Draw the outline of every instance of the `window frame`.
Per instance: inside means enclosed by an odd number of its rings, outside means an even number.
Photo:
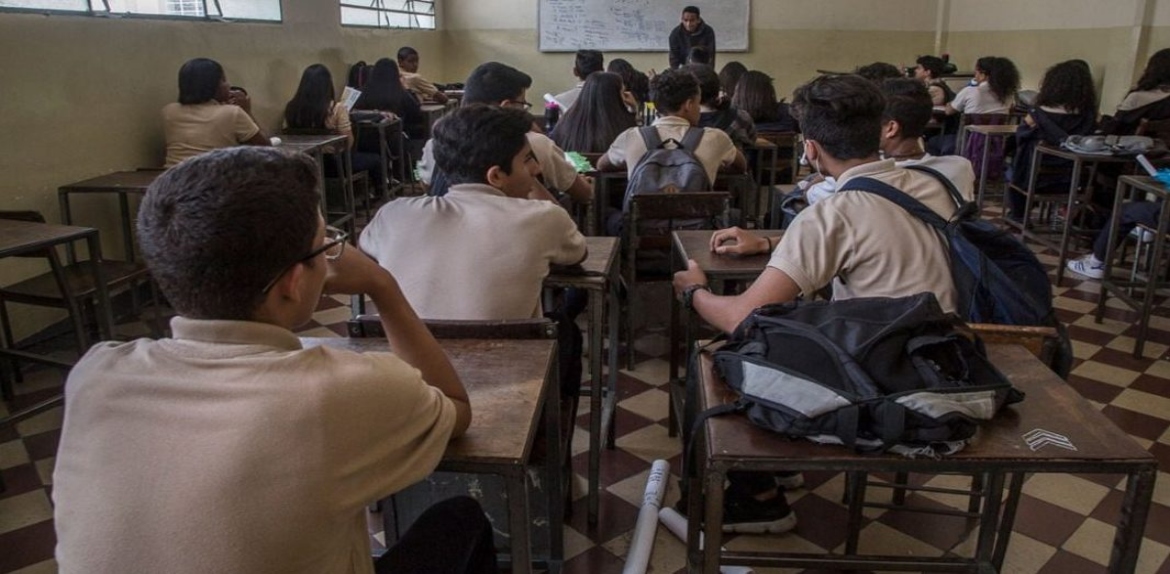
[[[353,3],[360,0],[339,0],[339,16],[344,8],[376,12],[379,16],[384,13],[403,14],[410,16],[427,16],[433,19],[434,27],[407,27],[361,24],[350,24],[338,21],[342,27],[384,30],[404,30],[435,31],[439,29],[436,8],[437,0],[412,0],[424,4],[430,5],[430,13],[417,10],[407,10],[392,8],[381,8]]]
[[[204,6],[204,16],[187,16],[168,14],[160,14],[129,12],[114,12],[109,9],[109,4],[107,0],[85,0],[87,8],[83,10],[72,10],[66,9],[4,6],[0,6],[0,13],[16,13],[35,14],[49,16],[76,16],[113,19],[148,20],[160,20],[186,22],[251,23],[264,24],[283,24],[284,8],[283,4],[285,0],[274,0],[279,10],[279,19],[238,18],[222,16],[222,8],[219,5],[219,0],[199,0]],[[217,8],[221,15],[213,15],[206,10],[209,5],[213,5]],[[103,5],[106,9],[96,9],[92,6],[96,3]]]

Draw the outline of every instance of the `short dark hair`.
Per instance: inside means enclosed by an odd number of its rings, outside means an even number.
[[[144,259],[163,293],[179,314],[196,319],[251,320],[264,299],[263,288],[289,266],[311,251],[318,226],[320,196],[315,163],[307,156],[264,147],[243,146],[216,150],[189,159],[164,172],[151,184],[141,203],[137,220],[138,239]]]
[[[218,62],[207,58],[195,58],[184,63],[178,73],[179,95],[179,103],[186,105],[199,104],[213,100],[217,94],[220,82],[225,78],[224,70]]]
[[[433,152],[437,169],[446,175],[450,184],[474,183],[487,183],[486,174],[491,167],[499,166],[504,173],[510,174],[512,161],[527,142],[527,136],[532,124],[532,116],[521,110],[480,103],[461,106],[436,123],[433,129]]]
[[[854,73],[878,85],[879,85],[887,79],[904,77],[904,73],[895,66],[891,64],[883,62],[875,62],[870,64],[858,67]]]
[[[704,46],[694,46],[689,49],[687,57],[688,63],[710,65],[710,51]]]
[[[695,76],[700,88],[700,99],[703,105],[712,106],[718,103],[721,89],[721,85],[719,77],[711,66],[705,64],[694,63],[686,65],[682,68]]]
[[[497,104],[503,101],[515,98],[523,91],[531,87],[532,77],[514,68],[498,62],[487,62],[475,68],[466,80],[462,105],[468,105],[476,103]]]
[[[591,73],[604,71],[604,56],[602,52],[595,50],[580,50],[576,51],[574,70],[577,76],[583,80],[587,78]]]
[[[683,8],[682,13],[692,13],[697,16],[701,16],[700,9],[696,6],[690,5]]]
[[[941,77],[945,73],[946,63],[939,57],[931,55],[926,55],[917,57],[916,64],[921,66],[924,70],[928,71],[932,79],[936,79]]]
[[[401,61],[410,56],[416,56],[419,54],[417,50],[412,47],[408,46],[404,46],[399,49],[396,55],[396,60]]]
[[[876,154],[880,146],[881,119],[885,105],[884,98],[876,84],[857,75],[846,74],[821,76],[797,88],[793,94],[792,109],[801,126],[805,139],[815,141],[827,152],[838,160],[862,159]]]
[[[657,110],[668,114],[672,114],[679,111],[686,102],[700,93],[698,81],[690,71],[669,69],[656,75],[651,81],[651,98]]]
[[[900,127],[900,138],[920,138],[932,116],[932,101],[927,87],[919,80],[908,78],[887,79],[882,85],[882,89],[886,102],[882,118],[882,122],[897,121]]]

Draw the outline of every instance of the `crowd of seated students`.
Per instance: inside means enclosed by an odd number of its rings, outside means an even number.
[[[750,114],[735,107],[730,100],[723,96],[719,76],[711,67],[705,64],[689,64],[682,68],[693,74],[700,84],[700,115],[698,126],[716,128],[726,133],[740,150],[754,145],[756,137],[756,128]]]
[[[642,108],[649,100],[649,79],[646,74],[638,70],[625,59],[618,58],[610,61],[606,71],[618,74],[621,78],[625,88],[631,95],[634,102],[636,112]]]
[[[390,112],[401,119],[404,133],[414,145],[415,150],[420,149],[427,133],[426,116],[422,111],[418,97],[404,87],[397,63],[389,58],[382,58],[375,63],[363,88],[361,95],[354,104],[354,109]],[[373,151],[371,148],[362,151]]]
[[[730,100],[734,97],[735,89],[740,79],[748,70],[746,66],[738,61],[731,61],[724,65],[719,72],[719,80],[724,97]]]

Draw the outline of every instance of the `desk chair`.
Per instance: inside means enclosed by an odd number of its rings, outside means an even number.
[[[0,431],[9,428],[15,429],[17,423],[53,409],[64,405],[64,395],[60,393],[54,396],[4,417],[0,418]],[[0,493],[5,492],[7,488],[0,473]]]
[[[724,191],[714,192],[656,193],[635,195],[631,198],[629,210],[623,216],[622,239],[622,280],[625,296],[622,301],[622,316],[626,322],[627,368],[633,369],[634,347],[633,299],[636,286],[638,282],[671,280],[673,268],[670,264],[671,232],[678,229],[718,229],[726,227],[730,208],[729,193]]]
[[[973,475],[970,489],[909,486],[909,473],[897,472],[892,483],[877,483],[869,481],[866,474],[865,485],[892,489],[891,503],[863,503],[863,506],[959,516],[977,519],[982,499],[983,484],[981,475]],[[968,324],[964,335],[973,339],[977,337],[986,344],[995,345],[1009,344],[1022,346],[1052,369],[1061,341],[1059,333],[1054,327],[1004,325],[994,324]],[[945,494],[969,496],[967,512],[957,511],[939,511],[919,509],[905,506],[906,490],[932,492]]]
[[[799,167],[799,134],[795,132],[770,132],[762,131],[757,133],[758,137],[768,141],[777,147],[775,161],[772,165],[763,165],[759,166],[769,186],[777,183],[784,184],[793,184]],[[759,184],[766,185],[762,179]]]
[[[37,253],[17,257],[44,259],[50,269],[46,272],[0,288],[0,330],[3,336],[0,345],[10,350],[20,346],[13,336],[7,304],[14,303],[63,309],[69,314],[79,357],[90,348],[89,331],[86,323],[87,311],[93,312],[97,305],[96,299],[97,291],[91,271],[92,261],[81,261],[70,264],[63,264],[55,248],[49,248]],[[103,259],[100,263],[101,272],[111,297],[115,291],[135,288],[141,282],[150,283],[152,303],[156,310],[155,320],[150,322],[152,335],[159,336],[162,330],[157,317],[158,301],[148,270],[143,263]],[[74,361],[39,359],[29,355],[28,359],[8,359],[15,382],[23,381],[19,360],[31,360],[70,369]],[[46,223],[42,214],[35,211],[0,211],[0,219],[5,219],[38,223]],[[14,393],[11,380],[6,376],[0,376],[0,392],[5,400],[12,400]],[[135,303],[135,315],[139,311]]]
[[[535,438],[531,464],[539,478],[529,482],[529,496],[535,516],[547,516],[550,529],[548,542],[554,561],[560,554],[563,513],[571,509],[571,439],[576,416],[577,396],[561,397],[559,423],[561,440],[560,483],[564,488],[562,509],[543,508],[543,498],[538,491],[549,487],[545,442],[549,439],[546,425],[541,426]],[[399,535],[397,519],[399,513],[413,517],[438,500],[459,495],[471,495],[472,490],[491,491],[491,483],[484,484],[484,476],[464,473],[443,473],[443,479],[427,479],[381,502],[388,543]],[[557,325],[546,318],[536,319],[487,321],[425,320],[426,326],[437,339],[557,339]],[[379,314],[365,314],[349,320],[348,331],[351,337],[385,337]],[[506,507],[501,507],[499,496],[478,497],[496,528],[508,524]],[[558,367],[554,364],[550,370],[555,380]],[[532,540],[539,542],[540,538],[533,536]]]
[[[374,182],[374,189],[382,198],[391,199],[401,192],[410,175],[406,159],[404,135],[401,118],[388,119],[379,114],[368,119],[355,116],[352,125],[355,137],[354,149],[366,152],[378,153],[382,162],[385,179],[381,182]]]
[[[341,152],[325,153],[325,161],[332,161],[336,173],[334,177],[327,177],[324,186],[327,206],[341,204],[340,212],[329,208],[329,213],[325,214],[327,222],[331,220],[330,215],[343,217],[355,213],[356,198],[361,197],[367,222],[370,216],[369,179],[367,172],[353,172],[352,167],[352,157],[348,150]],[[337,135],[334,131],[327,129],[306,128],[302,129],[285,128],[282,133],[289,135]],[[329,200],[336,194],[340,194],[341,202]],[[348,229],[352,233],[357,229],[350,223]]]
[[[971,159],[970,155],[965,152],[969,149],[973,151],[982,149],[982,141],[972,142],[967,140],[976,140],[975,134],[966,134],[964,128],[969,125],[1017,125],[1023,116],[1018,112],[1011,113],[961,114],[959,120],[958,133],[955,145],[955,155],[962,155]],[[977,159],[972,159],[973,165],[978,165]],[[1002,147],[997,151],[1002,155],[1003,151]],[[993,149],[992,153],[997,152]]]

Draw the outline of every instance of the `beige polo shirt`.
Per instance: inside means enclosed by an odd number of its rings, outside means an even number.
[[[166,147],[165,167],[171,167],[186,159],[211,150],[239,145],[255,136],[261,130],[249,115],[239,106],[221,104],[213,100],[202,104],[184,105],[174,102],[166,105],[162,110]]]
[[[782,271],[795,281],[805,296],[831,283],[834,300],[861,297],[901,297],[928,291],[935,293],[944,311],[954,311],[956,302],[955,291],[950,271],[949,252],[945,241],[937,232],[896,205],[878,196],[863,191],[837,191],[800,212],[785,233],[772,255],[768,265]],[[903,191],[949,220],[957,207],[946,189],[933,176],[896,167],[892,158],[857,166],[840,175],[837,190],[847,189],[851,178],[862,176],[874,178]]]
[[[695,152],[696,157],[704,167],[710,182],[714,183],[721,165],[729,164],[736,159],[736,147],[728,135],[719,129],[692,127],[686,119],[675,116],[662,116],[655,120],[652,125],[657,128],[660,137],[664,142],[668,139],[674,139],[681,142],[688,129],[701,129],[704,133]],[[610,163],[614,165],[625,165],[630,176],[647,149],[637,126],[623,131],[611,145],[607,154]]]
[[[173,339],[99,343],[71,370],[66,387],[66,414],[53,477],[58,561],[61,573],[164,572],[174,574],[220,572],[277,573],[372,573],[364,506],[420,480],[434,469],[444,452],[455,423],[455,406],[436,389],[423,382],[418,371],[391,353],[356,353],[323,347],[302,350],[297,336],[283,328],[254,322],[189,320],[179,317],[172,320]]]
[[[435,85],[418,74],[409,72],[401,71],[400,76],[401,82],[404,88],[417,94],[423,100],[433,100],[435,96],[439,91]]]
[[[417,314],[424,319],[481,320],[527,319],[541,316],[540,293],[551,264],[573,264],[582,261],[586,253],[585,240],[566,211],[554,202],[506,197],[502,192],[482,183],[453,185],[445,196],[402,197],[383,206],[362,233],[359,246],[393,274]]]

